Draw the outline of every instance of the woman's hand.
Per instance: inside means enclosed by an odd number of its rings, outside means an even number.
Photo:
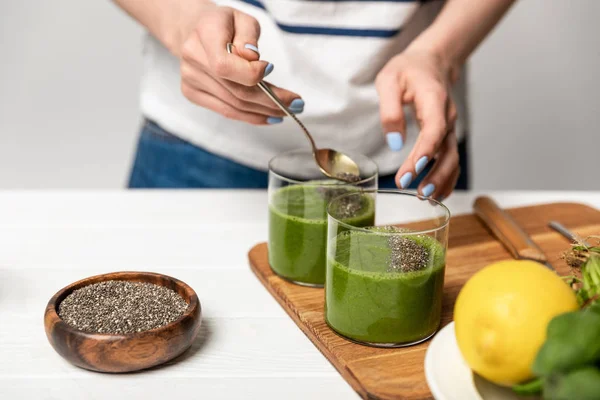
[[[183,39],[175,54],[179,55],[181,60],[181,90],[185,97],[193,103],[216,112],[228,118],[242,121],[257,125],[272,124],[282,122],[283,112],[255,85],[273,71],[273,64],[261,60],[257,46],[260,33],[260,26],[256,19],[240,11],[227,7],[223,7],[208,3],[202,6],[187,31],[179,34]],[[298,94],[269,85],[276,94],[296,113],[302,112],[305,103]],[[231,41],[235,46],[232,54],[227,53],[226,46]]]
[[[396,182],[399,188],[406,188],[423,170],[430,161],[435,159],[435,164],[419,186],[418,190],[422,195],[442,199],[448,196],[454,189],[460,172],[455,123],[457,116],[456,108],[450,96],[450,85],[456,78],[451,68],[442,61],[434,52],[424,49],[410,47],[402,53],[390,60],[377,77],[376,84],[380,99],[380,116],[388,144],[392,150],[399,151],[406,138],[406,127],[403,105],[412,104],[421,130],[414,147],[396,175]]]

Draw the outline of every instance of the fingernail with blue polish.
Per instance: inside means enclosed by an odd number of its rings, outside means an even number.
[[[270,74],[271,74],[274,68],[274,65],[272,63],[268,63],[267,67],[266,68],[264,73],[264,77],[266,77]]]
[[[422,190],[422,195],[426,197],[429,197],[433,193],[435,189],[435,185],[431,183],[429,184],[427,184]]]
[[[406,172],[400,179],[400,185],[403,189],[408,187],[412,181],[412,173],[410,172]]]
[[[302,99],[294,99],[291,103],[289,107],[289,108],[293,113],[298,114],[302,113],[304,109],[305,103]]]
[[[392,151],[399,151],[402,149],[403,145],[403,139],[400,133],[398,132],[391,132],[386,134],[386,137],[387,143],[389,147]]]
[[[417,175],[421,173],[426,166],[429,160],[427,156],[422,156],[417,162],[415,166],[415,170]]]
[[[249,44],[245,44],[245,48],[255,52],[256,53],[260,56],[259,50],[255,45]]]
[[[277,124],[283,122],[283,118],[279,117],[268,117],[267,119],[267,123],[270,124]]]

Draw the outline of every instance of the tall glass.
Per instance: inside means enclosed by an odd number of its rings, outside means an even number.
[[[331,200],[328,209],[328,252],[327,256],[325,317],[329,326],[339,334],[353,341],[380,347],[400,347],[419,343],[431,337],[438,329],[441,319],[445,264],[450,213],[444,205],[434,200],[409,192],[393,190],[380,190],[345,194]],[[377,215],[376,226],[364,227],[351,226],[343,220],[347,204],[370,204],[376,203]]]
[[[274,272],[283,278],[298,284],[310,286],[323,286],[325,279],[326,249],[327,241],[327,205],[330,199],[340,194],[357,192],[363,189],[376,189],[378,180],[377,165],[368,157],[357,154],[347,153],[358,165],[361,173],[360,180],[353,184],[348,184],[337,180],[327,179],[318,168],[311,152],[304,150],[294,150],[274,157],[269,163],[269,262]],[[343,219],[346,224],[359,226],[372,225],[374,218],[374,208],[361,210],[362,214],[347,214]]]

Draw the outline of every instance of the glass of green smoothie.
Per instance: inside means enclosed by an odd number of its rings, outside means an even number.
[[[306,150],[294,150],[274,157],[269,163],[269,230],[268,253],[270,266],[274,272],[283,278],[297,284],[320,287],[324,286],[325,278],[327,235],[327,205],[333,197],[346,193],[355,193],[365,190],[377,189],[378,175],[377,165],[368,157],[357,154],[346,153],[358,164],[361,176],[352,184],[326,178],[318,168],[311,152]],[[343,219],[346,224],[353,226],[368,226],[374,223],[374,205],[370,203]]]
[[[364,344],[381,347],[402,347],[422,342],[431,337],[438,329],[441,319],[446,250],[450,215],[449,210],[441,203],[411,192],[392,190],[380,190],[344,194],[331,200],[328,209],[328,244],[325,295],[325,317],[328,324],[335,332],[348,339]],[[376,225],[359,227],[348,224],[344,219],[348,212],[348,204],[355,204],[361,202],[375,204],[377,211]]]

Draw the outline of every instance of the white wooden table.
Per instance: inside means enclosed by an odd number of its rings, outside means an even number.
[[[358,398],[329,363],[302,333],[252,274],[247,263],[247,252],[251,246],[267,238],[267,193],[259,191],[132,192],[42,192],[0,192],[0,399],[170,399],[177,398],[228,399],[265,398],[305,399]],[[43,325],[43,311],[48,300],[57,290],[76,280],[92,275],[121,270],[144,270],[164,273],[182,279],[197,291],[203,308],[203,329],[197,342],[177,363],[146,372],[123,375],[99,374],[76,368],[59,357],[47,342]],[[600,208],[600,192],[499,192],[490,194],[504,207],[554,201],[578,201]],[[460,193],[451,197],[446,203],[453,213],[469,212],[476,193]]]

